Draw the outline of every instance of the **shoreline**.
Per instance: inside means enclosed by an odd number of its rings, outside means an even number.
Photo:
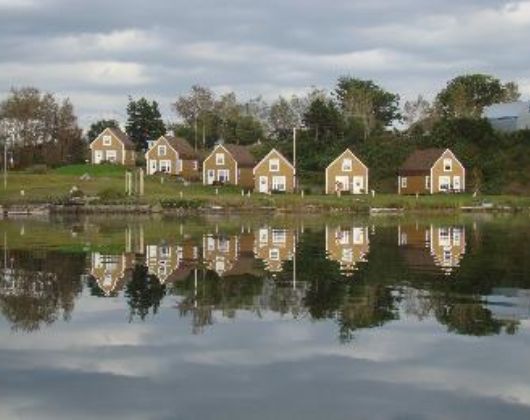
[[[45,203],[35,204],[0,205],[0,217],[5,218],[23,216],[39,216],[53,214],[129,214],[153,214],[176,215],[221,214],[247,214],[255,212],[262,214],[354,214],[376,216],[414,214],[456,214],[463,213],[467,214],[480,213],[520,213],[529,212],[530,208],[501,205],[462,206],[458,207],[450,206],[443,206],[435,208],[425,207],[410,208],[402,207],[371,207],[357,206],[336,208],[311,204],[303,206],[292,206],[288,207],[276,206],[263,206],[255,205],[251,206],[211,205],[196,207],[163,207],[157,204],[134,203],[130,204],[69,205]]]

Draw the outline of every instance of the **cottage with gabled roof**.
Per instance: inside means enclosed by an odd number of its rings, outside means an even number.
[[[233,144],[219,144],[214,147],[212,152],[206,157],[203,163],[203,185],[220,185],[227,184],[240,186],[244,188],[250,189],[254,188],[253,172],[252,172],[255,165],[255,159],[247,147]]]
[[[398,174],[398,194],[432,194],[446,192],[459,193],[465,191],[465,168],[450,149],[430,148],[413,152],[406,160],[400,168]]]
[[[295,168],[279,151],[273,149],[253,168],[254,184],[255,191],[268,194],[274,192],[293,192],[295,185]]]
[[[178,175],[188,180],[195,180],[200,179],[199,164],[199,155],[185,139],[167,135],[163,135],[155,141],[145,155],[147,170],[147,174],[151,175],[159,172],[174,175]]]
[[[105,129],[90,143],[89,147],[91,151],[91,161],[93,164],[110,163],[115,163],[130,166],[134,166],[136,161],[136,156],[135,145],[127,135],[118,128],[110,127]]]
[[[338,156],[334,161],[330,163],[326,169],[325,178],[326,185],[325,190],[326,194],[334,194],[346,192],[353,194],[364,194],[368,193],[368,168],[350,149],[346,149],[343,153]]]

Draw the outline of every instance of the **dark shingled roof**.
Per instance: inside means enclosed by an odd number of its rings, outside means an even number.
[[[163,136],[173,148],[178,152],[180,156],[186,159],[197,159],[199,156],[193,148],[185,139],[179,137],[167,136]]]
[[[399,173],[404,174],[409,174],[427,172],[431,169],[435,162],[439,159],[446,149],[434,148],[428,148],[430,149],[417,150],[410,155],[401,166],[399,169]]]
[[[126,149],[135,149],[135,145],[126,133],[124,133],[121,129],[112,127],[109,127],[108,130],[110,130],[112,134],[120,140],[124,145]]]
[[[239,166],[244,167],[254,167],[256,163],[256,160],[247,147],[238,145],[230,144],[224,144],[223,147],[225,147],[230,153],[237,162]]]

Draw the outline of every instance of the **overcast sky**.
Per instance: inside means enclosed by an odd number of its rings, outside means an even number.
[[[144,95],[159,101],[166,118],[172,117],[169,104],[178,95],[186,92],[193,83],[208,85],[218,92],[234,89],[242,99],[260,95],[271,100],[279,94],[301,93],[313,86],[331,88],[338,76],[348,74],[373,80],[407,100],[421,93],[430,98],[453,76],[467,72],[489,72],[505,80],[517,80],[525,98],[530,97],[530,1],[470,0],[223,0],[0,0],[0,95],[4,96],[11,86],[32,85],[72,99],[83,126],[101,117],[113,117],[124,121],[127,97]]]

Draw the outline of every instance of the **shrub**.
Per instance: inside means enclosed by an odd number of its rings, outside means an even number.
[[[44,174],[48,172],[48,167],[44,164],[37,164],[35,165],[29,166],[26,170],[27,173],[32,174]]]
[[[126,198],[126,197],[125,193],[116,189],[112,188],[106,188],[102,190],[97,194],[101,201],[107,201],[122,200]]]

